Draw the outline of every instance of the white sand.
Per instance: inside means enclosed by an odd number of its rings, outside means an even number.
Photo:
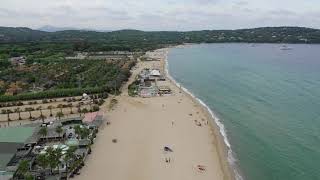
[[[107,118],[112,124],[102,128],[92,148],[93,152],[87,159],[85,167],[81,171],[81,175],[74,178],[78,180],[100,179],[121,180],[208,180],[233,179],[227,163],[223,144],[217,129],[211,123],[210,117],[204,108],[188,95],[184,93],[179,93],[179,89],[168,81],[165,84],[171,87],[174,93],[172,96],[149,98],[135,98],[127,96],[127,84],[123,89],[122,96],[116,97],[119,102],[116,108],[112,112],[107,111],[107,105],[103,106]],[[139,62],[133,73],[134,77],[143,67],[156,68],[163,68],[164,61],[159,62]],[[195,169],[195,165],[202,165],[206,166],[206,172],[200,172]],[[168,146],[173,149],[173,153],[164,153],[163,146]],[[119,141],[116,143],[111,142],[115,137]],[[166,157],[171,159],[170,163],[165,162]],[[201,126],[197,126],[195,120],[201,123]],[[132,76],[129,83],[133,81]],[[206,126],[207,121],[210,123]]]

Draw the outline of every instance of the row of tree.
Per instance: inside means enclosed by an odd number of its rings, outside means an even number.
[[[0,96],[0,102],[18,101],[31,100],[43,99],[54,98],[63,97],[80,96],[85,92],[89,94],[104,93],[110,91],[108,88],[104,87],[95,87],[93,88],[78,88],[66,89],[62,89],[52,90],[34,93],[29,93],[19,94],[15,96],[11,96],[5,95]]]
[[[70,108],[70,110],[69,114],[74,114],[73,108],[76,107],[78,113],[83,114],[90,112],[95,112],[100,110],[99,105],[103,105],[101,104],[105,101],[99,99],[98,104],[91,105],[93,104],[89,103],[90,108],[89,110],[86,108],[81,108],[82,104],[80,103],[78,103],[75,107],[72,103],[66,104],[60,104],[56,106],[56,108],[58,108],[61,110],[60,111],[56,113],[56,117],[59,119],[63,117],[64,116],[63,109],[66,108]],[[15,113],[19,114],[18,115],[18,120],[22,120],[21,113],[24,112],[28,112],[29,114],[29,118],[31,121],[34,117],[32,116],[32,112],[35,111],[39,111],[40,113],[39,119],[41,119],[44,123],[44,120],[46,117],[43,113],[44,108],[43,110],[42,106],[40,106],[36,108],[31,107],[27,107],[23,110],[18,107],[13,111],[10,109],[2,109],[1,112],[2,114],[6,114],[8,123],[13,120],[10,118],[10,114]],[[50,115],[48,116],[52,117],[53,116],[53,112],[51,111],[55,108],[54,106],[51,105],[49,106],[45,109],[50,111]]]
[[[40,101],[14,101],[10,102],[0,103],[0,108],[7,107],[19,106],[30,105],[42,104],[46,104],[54,102],[58,102],[62,100],[56,99],[43,99]],[[103,93],[89,95],[90,99],[93,99],[94,101],[108,98],[108,94],[107,92],[103,92]],[[73,102],[82,101],[82,97],[77,98],[75,97],[68,97],[70,98],[66,98],[62,99],[63,102],[67,102],[69,103]]]

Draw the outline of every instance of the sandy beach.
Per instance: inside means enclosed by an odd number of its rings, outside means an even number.
[[[128,96],[127,87],[134,79],[137,74],[144,68],[160,68],[164,74],[165,57],[168,49],[158,50],[159,55],[163,57],[161,61],[150,61],[138,62],[137,66],[132,70],[132,76],[129,81],[123,88],[122,95],[115,97],[118,101],[116,106],[113,110],[109,110],[107,102],[102,108],[110,125],[105,126],[101,129],[95,142],[92,148],[93,152],[88,158],[85,166],[81,171],[81,175],[75,177],[76,180],[101,179],[122,180],[161,180],[165,179],[176,180],[229,180],[234,179],[228,164],[226,155],[225,146],[217,128],[206,109],[190,96],[183,92],[170,81],[161,82],[173,90],[173,95],[167,96],[148,98],[132,97]],[[163,150],[165,146],[170,147],[174,152],[166,152]],[[204,166],[205,171],[199,171],[196,167],[198,165]],[[111,142],[114,139],[118,139],[116,143]]]

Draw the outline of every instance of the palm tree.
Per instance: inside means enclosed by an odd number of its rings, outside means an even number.
[[[80,125],[76,125],[75,127],[74,125],[75,133],[76,133],[78,137],[82,135],[81,134],[82,129]]]
[[[88,111],[92,112],[92,104],[93,102],[92,101],[90,102],[89,103],[90,110]]]
[[[90,134],[90,130],[88,128],[84,127],[85,128],[81,128],[81,132],[80,133],[81,139],[87,139]]]
[[[47,167],[49,162],[48,161],[47,155],[45,154],[40,154],[39,156],[38,154],[36,161],[38,165],[43,169],[41,170],[45,170]]]
[[[59,121],[61,118],[62,117],[65,115],[61,112],[57,112],[56,117],[58,117]]]
[[[60,160],[63,154],[62,153],[62,149],[58,148],[55,150],[55,157],[54,161],[55,159],[55,164],[58,169],[58,173],[60,170],[60,168],[59,168],[61,164],[61,160]]]
[[[60,138],[61,134],[62,132],[63,134],[63,129],[61,125],[57,126],[55,130],[57,134],[58,132]]]
[[[70,162],[75,156],[75,154],[74,154],[77,148],[76,146],[71,146],[66,152],[65,154],[64,161],[66,165],[66,173],[68,177],[68,172],[70,164]]]
[[[1,114],[7,114],[7,110],[3,109],[1,110]],[[9,126],[10,125],[9,120],[10,119],[7,119],[8,125]]]
[[[20,120],[22,120],[21,115],[21,109],[19,107],[15,109],[14,112],[17,113],[18,113],[19,119]]]
[[[50,111],[50,117],[52,117],[53,116],[52,111],[53,107],[54,106],[50,105],[47,107]]]
[[[44,121],[46,118],[46,116],[42,115],[39,116],[39,117],[42,121],[43,124],[44,122]]]
[[[26,180],[34,180],[34,179],[33,175],[29,172],[28,171],[24,177]]]
[[[47,150],[47,154],[48,162],[49,162],[48,164],[50,168],[51,173],[53,173],[53,169],[58,167],[58,171],[59,170],[59,166],[61,162],[60,160],[62,156],[62,150],[60,148],[54,149],[51,147],[50,146]]]
[[[69,105],[68,103],[68,107],[70,108],[70,114],[73,114],[73,104],[71,103]]]
[[[28,171],[25,175],[25,180],[34,180],[34,176],[29,172]]]
[[[77,107],[77,112],[80,113],[80,117],[82,112],[81,109],[81,103],[79,103],[75,106]]]
[[[63,113],[62,108],[63,110],[63,106],[64,105],[60,104],[56,107],[59,108],[61,113]]]
[[[46,137],[48,134],[48,130],[46,126],[42,127],[41,127],[38,133],[40,135],[45,138],[46,138]]]
[[[48,165],[50,168],[51,175],[53,172],[53,168],[55,168],[55,162],[54,164],[55,156],[55,149],[54,151],[53,147],[48,147],[46,151],[47,158],[48,162]]]
[[[10,109],[7,110],[7,116],[8,114],[7,118],[8,116],[8,121],[11,121],[10,114],[14,112]]]
[[[45,116],[43,115],[42,110],[42,106],[39,106],[35,109],[40,111],[40,117],[38,118],[41,118],[43,123],[44,123]]]
[[[23,176],[25,178],[27,174],[27,172],[28,172],[30,168],[29,161],[27,160],[21,160],[18,166],[17,172],[16,172],[18,176],[21,176],[19,177]]]
[[[31,120],[33,118],[31,112],[32,111],[34,111],[34,108],[30,107],[26,107],[28,108],[24,108],[26,109],[24,110],[29,112],[29,119]]]
[[[13,111],[9,109],[6,110],[7,115],[8,125],[9,127],[10,123],[9,122],[11,121],[10,114],[14,112]]]

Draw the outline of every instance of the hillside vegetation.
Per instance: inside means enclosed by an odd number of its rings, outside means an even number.
[[[58,97],[70,94],[81,94],[82,90],[97,92],[102,91],[110,92],[119,88],[123,82],[125,82],[130,75],[130,68],[135,64],[137,56],[114,61],[89,59],[71,60],[66,60],[66,56],[73,56],[80,52],[101,52],[112,51],[143,52],[171,45],[175,45],[185,43],[217,43],[236,42],[259,43],[320,43],[320,30],[316,29],[297,27],[270,27],[250,29],[230,30],[213,30],[182,32],[174,31],[157,31],[149,32],[134,30],[124,30],[109,32],[102,32],[71,30],[67,31],[47,32],[25,28],[0,27],[0,97],[4,101],[15,100],[31,98],[31,99],[42,98],[43,96]],[[10,58],[22,56],[26,58],[26,63],[22,66],[16,66],[9,62]],[[9,92],[14,95],[21,94],[17,97],[3,96]],[[66,89],[70,89],[67,94],[61,92]],[[50,95],[42,92],[50,91]]]
[[[73,30],[67,31],[47,32],[23,28],[0,27],[0,42],[12,43],[13,42],[73,42],[84,41],[92,44],[104,42],[106,47],[107,45],[116,47],[119,46],[133,50],[137,49],[154,47],[158,44],[170,44],[191,43],[206,42],[210,43],[219,42],[248,42],[252,43],[256,42],[273,43],[320,43],[320,30],[300,27],[270,27],[249,29],[231,30],[215,30],[193,31],[186,32],[160,31],[147,32],[135,30],[124,30],[108,32],[81,31]]]

